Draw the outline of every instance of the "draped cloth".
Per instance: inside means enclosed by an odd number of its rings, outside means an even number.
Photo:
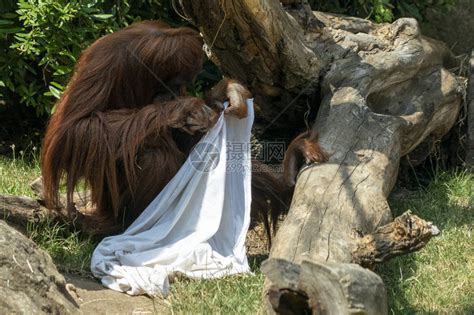
[[[144,294],[166,296],[169,291],[169,275],[179,272],[191,278],[214,278],[232,274],[250,272],[245,250],[245,238],[250,222],[251,180],[250,136],[254,117],[253,100],[247,100],[248,110],[248,118],[240,119],[233,116],[221,114],[216,124],[193,149],[186,161],[175,176],[123,234],[107,237],[98,244],[92,256],[91,269],[94,276],[100,278],[103,285],[111,289],[134,295]]]

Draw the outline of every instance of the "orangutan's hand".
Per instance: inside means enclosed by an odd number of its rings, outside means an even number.
[[[222,103],[227,100],[229,101],[229,106],[225,109],[224,113],[226,114],[233,115],[240,119],[247,117],[248,111],[246,100],[251,97],[251,93],[242,84],[235,80],[229,79],[224,79],[209,91],[207,98],[209,103],[214,106],[222,108]]]

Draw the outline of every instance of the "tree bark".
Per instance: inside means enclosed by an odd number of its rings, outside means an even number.
[[[17,225],[24,226],[29,222],[38,222],[46,218],[54,218],[57,216],[55,212],[49,210],[41,205],[37,200],[24,196],[0,195],[0,217],[5,220],[9,222],[13,223]]]
[[[37,199],[24,196],[4,195],[0,195],[0,218],[15,226],[21,230],[25,230],[29,223],[37,223],[45,221],[58,222],[65,223],[71,226],[71,228],[79,230],[91,236],[101,237],[119,232],[120,226],[111,226],[110,221],[105,217],[103,218],[94,214],[94,208],[90,201],[90,191],[76,192],[74,198],[75,202],[73,211],[68,211],[65,206],[67,204],[65,195],[60,196],[61,206],[57,209],[49,209],[45,207],[43,197],[43,183],[40,176],[30,184],[32,190],[36,195]]]
[[[396,180],[400,157],[409,153],[427,138],[439,139],[452,127],[458,115],[462,89],[455,76],[443,67],[453,62],[452,56],[445,44],[422,36],[416,20],[408,18],[399,19],[391,24],[375,24],[366,20],[312,11],[304,1],[283,1],[292,5],[285,7],[277,0],[208,0],[198,1],[182,0],[183,12],[199,27],[212,56],[226,75],[240,79],[250,85],[260,110],[258,123],[279,127],[301,116],[301,106],[319,109],[314,127],[319,132],[321,145],[331,156],[327,163],[307,166],[300,172],[289,213],[276,235],[269,259],[261,268],[267,277],[264,295],[268,311],[286,314],[307,313],[338,314],[384,314],[388,311],[382,280],[376,274],[353,263],[370,266],[389,257],[419,249],[438,231],[433,225],[407,213],[393,221],[387,198]],[[315,102],[311,94],[320,96]]]
[[[203,35],[210,59],[216,63],[225,74],[240,80],[251,86],[255,99],[256,120],[258,124],[255,132],[261,133],[270,128],[277,130],[282,127],[288,128],[290,124],[301,124],[303,115],[308,106],[308,100],[316,95],[321,72],[328,66],[330,57],[317,50],[309,49],[303,30],[294,19],[289,17],[282,9],[279,1],[186,1],[181,1],[184,13],[192,19]]]

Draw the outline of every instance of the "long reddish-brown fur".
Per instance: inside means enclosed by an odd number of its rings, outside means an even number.
[[[183,88],[193,80],[202,67],[203,56],[201,40],[198,33],[189,28],[172,28],[160,22],[147,21],[134,24],[115,33],[104,36],[83,52],[75,68],[75,72],[48,125],[42,151],[42,171],[46,200],[49,207],[58,207],[60,185],[64,182],[67,192],[68,208],[72,208],[74,191],[80,185],[84,184],[89,187],[97,216],[108,217],[112,223],[126,227],[135,219],[174,176],[194,146],[202,136],[216,121],[217,113],[211,110],[203,99],[183,95]],[[254,173],[252,182],[253,196],[252,207],[261,209],[265,215],[271,210],[273,218],[287,209],[291,192],[285,184],[271,173]],[[248,91],[235,81],[225,80],[213,89],[206,103],[230,97],[231,105],[227,113],[245,118],[246,110],[236,104],[249,96]],[[307,157],[305,139],[301,138],[288,155]],[[259,210],[253,210],[253,218],[258,217]],[[268,210],[269,203],[272,209]]]

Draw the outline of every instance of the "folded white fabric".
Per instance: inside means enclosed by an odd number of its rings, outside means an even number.
[[[232,116],[222,114],[216,124],[195,147],[186,161],[172,180],[123,234],[104,238],[92,255],[91,269],[94,275],[99,278],[106,287],[133,295],[145,294],[166,296],[169,291],[168,275],[180,272],[191,278],[212,278],[232,274],[250,272],[245,250],[245,239],[250,220],[251,184],[250,137],[254,114],[252,100],[248,100],[248,117],[240,120]]]

